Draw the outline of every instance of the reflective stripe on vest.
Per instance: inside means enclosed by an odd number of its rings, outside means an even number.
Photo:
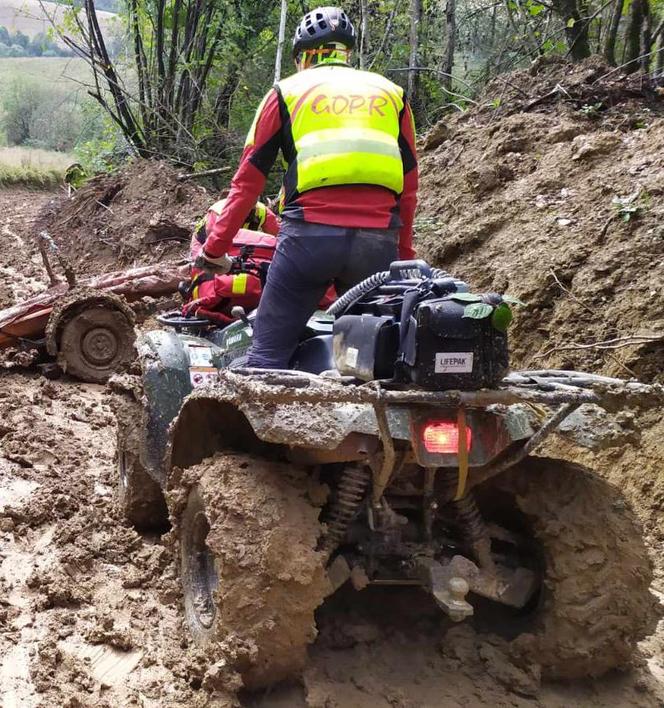
[[[297,192],[333,185],[364,184],[383,186],[398,194],[403,191],[403,166],[398,142],[400,115],[404,105],[402,89],[382,76],[341,66],[323,66],[300,72],[280,82],[278,86],[290,117],[297,162]]]
[[[248,219],[242,226],[243,229],[261,230],[265,223],[267,215],[267,206],[259,200],[250,214]],[[213,204],[208,210],[211,211],[220,216],[226,202],[226,199],[221,199]]]
[[[232,295],[242,295],[246,293],[247,287],[248,276],[246,273],[243,273],[232,276]]]

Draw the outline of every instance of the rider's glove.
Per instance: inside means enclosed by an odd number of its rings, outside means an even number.
[[[209,296],[195,299],[185,304],[182,308],[182,315],[186,317],[194,316],[199,314],[199,310],[204,309],[209,310],[214,308],[223,298],[216,295]]]
[[[231,269],[233,261],[227,254],[225,254],[219,257],[214,257],[207,255],[203,248],[200,253],[194,261],[194,267],[216,274],[227,274]]]

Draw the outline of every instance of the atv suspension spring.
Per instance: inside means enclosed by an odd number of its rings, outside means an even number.
[[[342,541],[347,529],[364,497],[370,481],[370,471],[367,467],[348,466],[343,470],[337,492],[337,497],[330,510],[328,519],[326,520],[327,532],[323,547],[327,551],[331,553]]]
[[[489,570],[493,568],[494,564],[491,554],[491,541],[489,533],[474,496],[472,492],[468,492],[461,498],[453,502],[457,516],[467,541],[481,567]]]

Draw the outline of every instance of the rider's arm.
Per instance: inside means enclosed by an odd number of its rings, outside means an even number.
[[[279,219],[277,215],[269,208],[267,208],[266,217],[263,227],[264,232],[274,236],[278,235],[279,229]]]
[[[404,259],[415,259],[415,252],[412,245],[413,231],[413,222],[417,201],[418,177],[418,170],[415,141],[415,128],[410,106],[406,103],[401,118],[399,141],[402,158],[404,174],[404,186],[399,205],[399,212],[402,223],[399,238],[399,258]]]
[[[208,235],[204,247],[206,255],[218,257],[228,252],[234,237],[254,207],[265,186],[266,178],[275,161],[280,147],[281,119],[276,91],[272,89],[265,97],[259,107],[253,124],[249,132],[239,166],[231,182],[231,188],[222,211]]]

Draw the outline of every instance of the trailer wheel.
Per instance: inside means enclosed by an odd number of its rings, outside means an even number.
[[[131,362],[134,356],[134,346],[135,334],[132,324],[124,313],[117,309],[110,309],[102,305],[87,307],[78,312],[64,324],[59,345],[58,361],[67,373],[86,382],[103,383],[114,373]]]
[[[322,603],[328,588],[324,555],[315,550],[321,529],[318,519],[319,509],[313,506],[306,494],[306,474],[287,465],[241,454],[218,454],[188,471],[197,482],[191,487],[179,519],[174,519],[178,534],[186,622],[196,643],[213,655],[215,642],[231,643],[238,657],[236,666],[247,688],[257,689],[298,675],[304,666],[307,646],[316,636],[314,611]]]

